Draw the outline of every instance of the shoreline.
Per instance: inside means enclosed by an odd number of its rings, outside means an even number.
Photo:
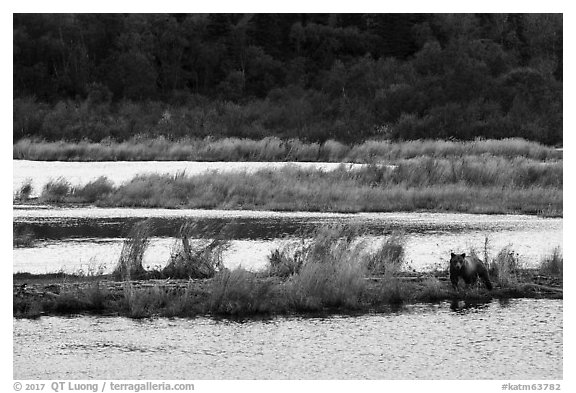
[[[245,212],[252,212],[260,217],[273,217],[281,215],[300,217],[329,217],[336,218],[376,214],[444,214],[484,216],[520,216],[544,218],[563,218],[563,211],[513,211],[498,209],[482,211],[458,210],[452,210],[439,208],[435,209],[393,210],[350,210],[346,209],[340,210],[292,210],[286,207],[279,209],[271,209],[266,206],[246,206],[245,208],[237,206],[219,206],[212,208],[177,206],[115,205],[101,205],[90,203],[66,203],[43,202],[37,201],[38,198],[32,198],[27,201],[13,201],[12,210],[29,211],[33,210],[44,211],[50,212],[56,209],[95,209],[108,210],[112,209],[120,211],[125,210],[151,211],[162,210],[172,212],[195,212],[202,213],[202,217],[207,216],[215,216],[218,212],[230,218],[243,217]],[[151,218],[147,215],[137,218]],[[176,214],[179,218],[182,215]],[[253,213],[248,216],[253,217]]]
[[[478,303],[517,298],[563,299],[563,280],[561,276],[542,275],[532,268],[520,272],[518,280],[504,284],[496,284],[492,292],[478,286],[457,291],[452,289],[447,272],[425,273],[403,273],[393,277],[379,276],[364,277],[365,285],[356,302],[337,304],[326,303],[325,299],[312,303],[301,303],[289,292],[290,278],[283,279],[244,271],[245,278],[253,294],[235,294],[231,284],[227,282],[223,293],[221,277],[205,279],[149,279],[130,281],[116,281],[109,275],[85,277],[57,273],[52,274],[13,273],[13,317],[35,319],[42,316],[101,315],[120,316],[132,318],[179,317],[192,318],[202,316],[217,318],[248,319],[295,315],[308,316],[323,314],[337,315],[374,313],[400,309],[405,305],[424,303],[436,303],[445,301]]]
[[[500,156],[466,154],[461,156],[437,157],[431,152],[426,156],[399,160],[394,167],[371,164],[351,171],[341,166],[331,171],[286,167],[272,170],[260,169],[254,172],[205,172],[194,174],[182,172],[171,174],[140,174],[121,182],[102,176],[92,179],[87,184],[73,184],[65,178],[50,179],[40,190],[34,190],[31,178],[14,191],[13,203],[28,203],[36,195],[40,196],[31,203],[51,204],[55,206],[83,206],[91,204],[101,207],[134,207],[202,209],[294,211],[350,213],[365,212],[405,212],[424,211],[499,214],[533,214],[545,216],[558,216],[563,214],[563,162],[559,161],[546,163],[522,157],[507,158]]]

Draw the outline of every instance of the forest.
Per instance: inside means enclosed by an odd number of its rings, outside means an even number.
[[[128,14],[13,14],[13,140],[121,142],[136,137],[178,140],[185,138],[258,138],[273,137],[322,143],[330,139],[351,145],[372,139],[389,140],[440,139],[458,140],[522,138],[553,146],[562,145],[563,14]]]

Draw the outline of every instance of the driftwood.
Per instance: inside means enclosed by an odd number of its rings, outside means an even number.
[[[531,283],[528,283],[524,284],[524,287],[533,288],[537,290],[548,291],[562,294],[563,293],[563,289],[561,288],[555,288],[553,287],[536,284]]]

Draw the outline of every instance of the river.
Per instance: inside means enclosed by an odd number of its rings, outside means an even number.
[[[326,379],[537,379],[554,380],[563,378],[563,302],[553,300],[517,299],[512,301],[474,305],[442,303],[433,305],[413,305],[390,313],[318,318],[287,317],[242,322],[205,318],[132,320],[118,317],[80,316],[68,318],[56,317],[43,317],[38,320],[14,320],[14,379]]]

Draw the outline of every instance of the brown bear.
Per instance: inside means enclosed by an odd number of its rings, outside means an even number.
[[[450,279],[453,287],[456,291],[458,288],[459,278],[462,277],[467,286],[473,284],[477,281],[478,276],[481,278],[488,290],[492,290],[493,286],[490,280],[488,272],[482,261],[475,256],[466,256],[466,254],[457,254],[451,253],[450,268]]]

